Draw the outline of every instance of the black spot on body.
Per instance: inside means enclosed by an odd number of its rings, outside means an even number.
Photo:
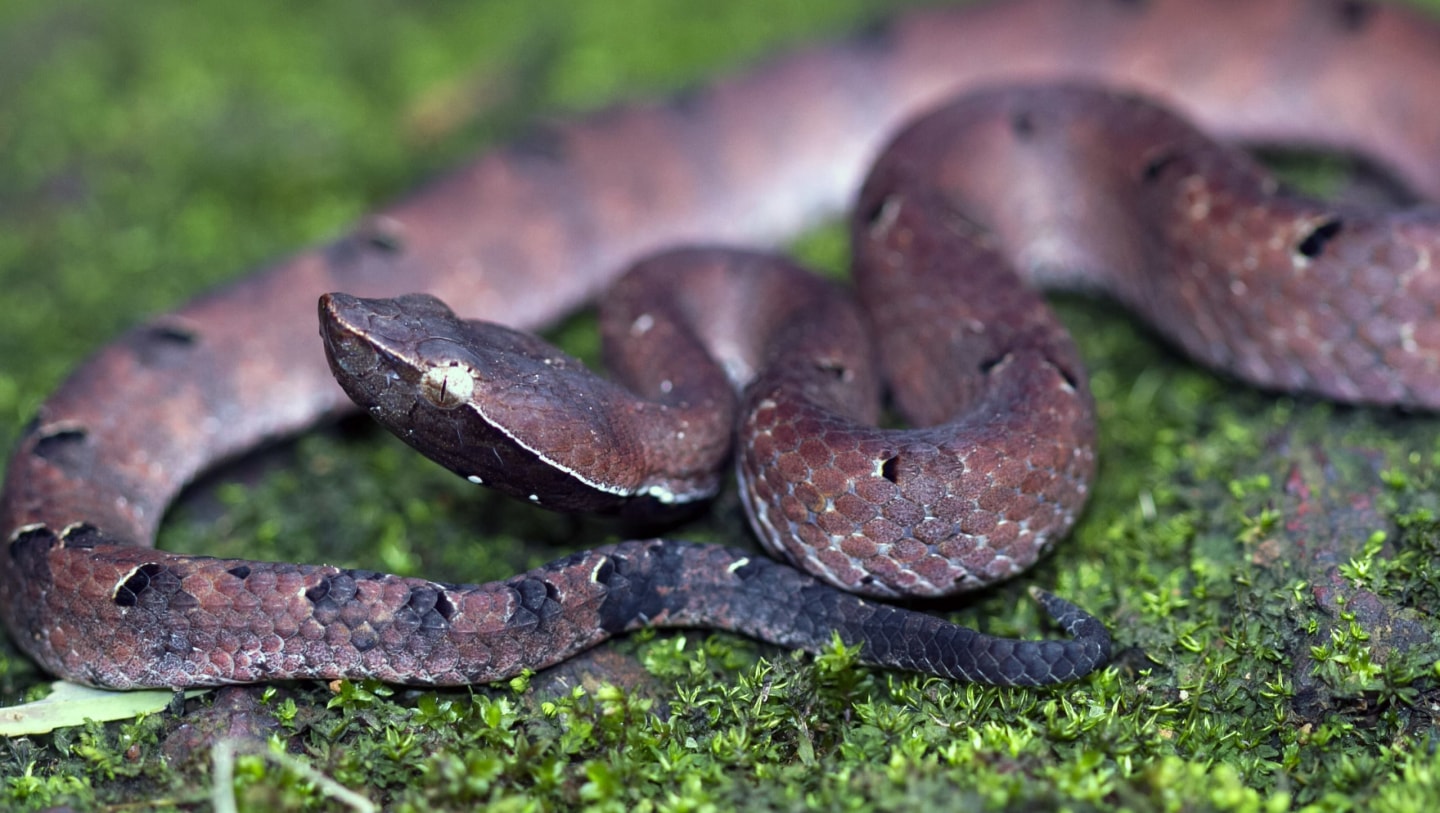
[[[41,526],[31,528],[17,534],[11,544],[12,551],[16,549],[27,550],[34,549],[47,550],[53,546],[59,541],[57,537],[48,527]]]
[[[553,125],[539,124],[525,132],[521,138],[503,148],[500,152],[502,159],[508,163],[513,162],[520,164],[533,163],[559,163],[565,160],[567,152],[567,138],[563,130]]]
[[[1349,34],[1359,33],[1368,25],[1377,10],[1374,4],[1365,0],[1344,0],[1337,6],[1338,17],[1342,30]]]
[[[359,652],[366,652],[376,647],[379,643],[379,639],[375,632],[367,627],[352,630],[350,640],[352,646]]]
[[[747,557],[745,563],[739,567],[735,568],[730,571],[733,575],[743,581],[747,581],[761,575],[765,569],[770,563],[764,560],[759,560],[754,557]]]
[[[404,251],[405,245],[401,234],[385,218],[370,218],[357,232],[356,237],[366,246],[376,251],[386,254],[398,254]]]
[[[843,43],[858,51],[876,54],[883,54],[892,50],[895,46],[895,27],[892,19],[881,18],[866,24],[844,39]]]
[[[307,592],[307,598],[314,592],[316,596],[313,601],[326,600],[333,602],[338,606],[345,604],[353,600],[357,592],[357,574],[369,575],[370,571],[343,570],[333,575],[325,577],[316,587]],[[324,592],[319,591],[323,586]]]
[[[529,576],[523,576],[508,583],[515,594],[519,605],[506,623],[511,626],[539,626],[561,614],[564,610],[558,600],[560,592],[547,581]],[[439,613],[435,613],[438,620],[445,621]]]
[[[243,580],[247,579],[251,571],[250,567],[245,565],[241,565],[229,569],[225,572],[239,579]]]
[[[167,347],[189,347],[194,344],[199,344],[200,338],[192,329],[175,324],[154,324],[140,332],[151,345],[167,345]]]
[[[88,433],[82,428],[64,428],[44,434],[36,440],[32,450],[35,455],[68,472],[78,472],[86,468],[91,457],[91,451],[87,445]]]
[[[1141,173],[1142,180],[1146,183],[1153,183],[1161,178],[1164,172],[1179,161],[1180,156],[1178,152],[1172,151],[1166,151],[1146,162]]]
[[[68,548],[87,549],[92,549],[101,544],[110,544],[111,542],[98,528],[89,524],[80,524],[71,527],[65,531],[63,538],[63,545]]]
[[[1079,380],[1076,372],[1072,370],[1065,364],[1047,357],[1047,361],[1051,364],[1071,389],[1079,389]]]
[[[540,580],[529,578],[520,580],[515,586],[516,591],[519,596],[522,606],[529,610],[536,611],[542,606],[550,591],[545,583]]]
[[[54,584],[54,577],[50,565],[49,554],[59,543],[58,537],[47,527],[39,526],[14,534],[10,545],[6,549],[10,560],[3,565],[10,568],[15,572],[24,574],[28,584],[41,586]]]
[[[435,612],[448,623],[453,617],[456,610],[455,606],[444,592],[438,592],[434,607]]]
[[[153,580],[160,576],[164,569],[162,565],[154,563],[149,563],[140,567],[115,590],[114,603],[119,606],[126,607],[136,606],[140,599],[141,595],[151,588]]]
[[[885,212],[896,199],[896,195],[881,195],[876,197],[863,212],[862,221],[866,228],[875,228]]]
[[[1012,115],[1011,122],[1011,128],[1015,135],[1022,141],[1026,141],[1033,137],[1036,131],[1036,125],[1033,116],[1027,111],[1019,111]]]
[[[148,341],[155,344],[185,347],[198,343],[199,337],[194,331],[177,324],[158,323],[147,327],[142,332]]]
[[[623,556],[608,557],[615,565],[609,577],[601,582],[609,588],[604,601],[596,610],[601,628],[611,633],[621,632],[633,626],[640,626],[667,613],[671,609],[670,603],[683,603],[685,599],[687,572],[681,546],[657,543],[645,547],[642,561],[633,561]]]
[[[326,599],[329,595],[331,588],[330,577],[325,577],[317,585],[304,591],[306,598],[313,604],[317,604]]]
[[[397,231],[379,225],[367,224],[356,231],[333,242],[322,250],[325,260],[338,280],[352,280],[357,274],[382,271],[391,267],[388,258],[402,253],[405,247],[403,239]]]
[[[683,89],[670,96],[666,101],[665,108],[682,119],[689,119],[703,113],[708,106],[710,95],[708,91],[701,87],[692,87]]]
[[[890,457],[883,462],[881,468],[882,477],[890,482],[898,484],[898,466],[899,460],[898,455]]]
[[[1344,222],[1337,218],[1331,218],[1315,226],[1298,244],[1296,250],[1300,255],[1313,259],[1319,257],[1323,252],[1328,242],[1340,233]]]
[[[444,629],[448,627],[449,614],[437,611],[437,607],[443,597],[440,591],[432,587],[426,587],[412,588],[407,606],[419,618],[421,629]],[[449,606],[448,599],[444,603]]]
[[[608,586],[615,575],[614,557],[607,557],[595,571],[594,580],[598,583],[602,585]]]
[[[139,362],[147,368],[160,369],[172,367],[183,363],[190,358],[191,352],[200,341],[200,337],[195,331],[174,322],[161,322],[142,327],[128,337],[126,341],[132,347]]]

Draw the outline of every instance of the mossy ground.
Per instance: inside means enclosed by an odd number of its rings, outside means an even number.
[[[1092,504],[1074,536],[1029,576],[955,607],[956,620],[1003,634],[1032,635],[1043,623],[1022,589],[1033,582],[1076,600],[1110,622],[1119,645],[1114,666],[1074,686],[1037,691],[982,688],[856,668],[844,651],[804,658],[722,635],[635,635],[571,669],[476,691],[417,692],[374,685],[291,685],[191,702],[187,712],[8,741],[0,751],[0,808],[203,809],[227,769],[243,809],[343,809],[348,803],[315,776],[327,777],[395,810],[542,810],[584,805],[613,810],[1086,808],[1151,810],[1436,809],[1440,799],[1440,679],[1433,608],[1440,605],[1440,424],[1434,417],[1345,408],[1251,391],[1178,359],[1108,306],[1061,302],[1087,356],[1101,412],[1103,465]],[[610,0],[405,4],[371,0],[221,2],[15,0],[0,6],[0,437],[7,448],[43,397],[78,359],[124,327],[258,263],[337,233],[359,215],[478,148],[516,134],[535,117],[678,87],[792,40],[849,28],[897,2]],[[496,578],[621,532],[609,524],[552,516],[477,493],[358,422],[313,435],[209,484],[167,524],[166,547],[259,558],[295,558],[475,580]],[[0,654],[0,695],[12,703],[40,690],[45,677],[7,644]],[[243,726],[268,742],[215,763],[210,726]],[[744,534],[733,499],[687,536],[740,542]],[[833,232],[802,240],[801,253],[835,267],[843,261]]]

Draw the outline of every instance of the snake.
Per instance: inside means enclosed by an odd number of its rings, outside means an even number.
[[[975,682],[1032,687],[1080,679],[1109,660],[1111,639],[1102,622],[1057,595],[1031,590],[1068,638],[1015,640],[987,635],[883,599],[971,590],[1017,575],[1052,548],[1080,513],[1094,470],[1094,415],[1079,356],[1036,289],[1075,287],[1114,296],[1193,357],[1258,387],[1417,410],[1440,407],[1440,275],[1430,261],[1440,239],[1435,210],[1380,211],[1297,196],[1229,143],[1291,144],[1360,154],[1422,196],[1440,196],[1440,115],[1428,85],[1440,72],[1440,25],[1408,7],[1343,0],[1015,0],[911,11],[852,38],[802,49],[668,101],[636,104],[549,127],[462,165],[328,243],[256,271],[126,332],[85,360],[42,404],[13,450],[0,499],[6,561],[0,572],[0,613],[13,641],[50,673],[106,688],[183,687],[307,678],[370,678],[420,686],[485,682],[554,664],[619,633],[653,625],[725,629],[812,653],[838,639],[858,647],[862,662]],[[663,514],[712,495],[732,455],[744,507],[773,559],[722,546],[643,538],[583,551],[498,583],[467,585],[328,566],[213,558],[156,550],[154,537],[169,503],[204,470],[354,409],[356,402],[405,440],[464,476],[547,507]],[[854,295],[754,247],[772,246],[851,204]],[[610,288],[601,328],[636,345],[610,354],[621,383],[606,383],[531,335]],[[914,428],[875,430],[881,387]]]

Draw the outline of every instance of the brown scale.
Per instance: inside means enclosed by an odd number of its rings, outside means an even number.
[[[15,642],[55,674],[114,687],[371,675],[412,683],[480,681],[543,665],[641,623],[718,626],[813,651],[838,631],[875,663],[994,683],[1038,683],[1074,679],[1105,660],[1109,640],[1097,622],[1055,598],[1041,596],[1073,641],[1007,642],[836,592],[791,569],[721,548],[639,541],[576,556],[497,585],[458,586],[373,574],[352,594],[334,568],[202,559],[152,550],[155,529],[172,497],[206,467],[348,408],[314,337],[313,304],[327,290],[381,298],[423,289],[468,315],[539,328],[591,297],[641,253],[684,240],[774,242],[841,206],[859,184],[864,161],[903,119],[955,93],[1002,81],[1087,80],[1154,94],[1221,137],[1364,152],[1422,194],[1440,194],[1440,107],[1433,103],[1433,78],[1440,75],[1440,27],[1410,9],[1333,0],[1020,1],[913,12],[867,38],[806,50],[690,95],[683,104],[636,106],[560,127],[528,146],[488,154],[364,222],[353,234],[226,286],[103,347],[46,400],[12,456],[0,502],[10,561],[0,572],[0,612]],[[941,176],[939,209],[910,205],[931,193],[905,191],[890,207],[863,201],[858,216],[878,245],[913,234],[1001,250],[1027,281],[1102,284],[1139,311],[1155,313],[1179,345],[1249,381],[1366,402],[1440,406],[1440,282],[1431,266],[1435,225],[1428,214],[1372,215],[1269,197],[1243,157],[1212,162],[1189,128],[1124,101],[1102,103],[1139,111],[1130,128],[1098,138],[1115,115],[1070,115],[1059,98],[980,121],[973,133],[997,147],[962,190],[947,178],[956,166],[920,168],[919,188]],[[937,396],[904,393],[916,369],[892,368],[900,403],[923,424],[944,421],[954,403],[1018,405],[1026,416],[975,420],[972,430],[992,447],[955,445],[935,434],[896,454],[882,443],[879,478],[842,477],[875,450],[857,440],[823,453],[793,433],[825,422],[776,408],[771,452],[819,475],[814,484],[765,487],[794,497],[777,510],[815,543],[813,550],[778,542],[796,561],[819,560],[839,582],[864,582],[852,569],[863,561],[889,585],[965,586],[1013,573],[1059,535],[1083,493],[1088,417],[1073,422],[1084,384],[1028,292],[1005,289],[994,307],[1017,318],[979,331],[1021,344],[969,360],[971,374]],[[910,459],[934,458],[963,471],[959,483],[908,468]],[[1162,130],[1191,146],[1178,155],[1141,147]],[[1154,230],[1117,229],[1115,216],[1137,211]],[[878,329],[884,349],[912,323]],[[946,536],[955,527],[986,544],[968,547]],[[733,380],[757,373],[738,360],[724,372]],[[945,327],[975,338],[969,315]],[[450,403],[444,374],[427,391]],[[919,497],[900,501],[890,487],[904,483]],[[647,500],[679,489],[654,482]]]

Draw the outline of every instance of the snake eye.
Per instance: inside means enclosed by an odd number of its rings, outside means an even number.
[[[452,362],[427,369],[420,380],[421,392],[424,398],[440,409],[451,410],[459,407],[468,401],[474,393],[476,383],[474,373],[470,368],[457,362]]]

